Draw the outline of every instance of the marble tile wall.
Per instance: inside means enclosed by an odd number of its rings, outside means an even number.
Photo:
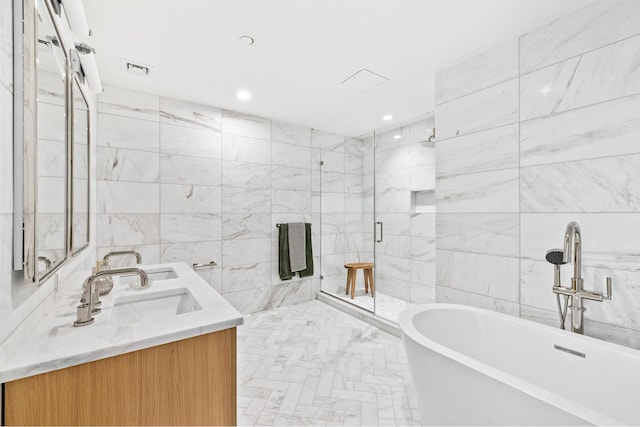
[[[263,118],[133,91],[107,85],[99,98],[98,165],[98,256],[120,249],[135,249],[142,253],[144,263],[183,261],[190,264],[217,261],[217,267],[198,271],[202,277],[244,314],[312,299],[320,288],[320,256],[326,250],[330,261],[340,260],[342,270],[345,257],[358,256],[362,241],[361,230],[346,229],[345,218],[361,211],[361,198],[346,196],[345,187],[361,188],[361,141]],[[278,273],[277,222],[312,222],[316,274],[311,278],[280,281]],[[321,198],[320,160],[325,161],[326,173],[322,184],[331,190],[325,200]],[[329,218],[321,252],[321,210]],[[326,269],[337,270],[338,264],[328,262]],[[132,260],[120,259],[113,262],[123,264]]]
[[[581,224],[583,240],[583,275],[587,289],[603,291],[606,276],[613,277],[613,300],[602,303],[587,302],[585,333],[640,349],[640,289],[638,271],[640,247],[640,187],[637,176],[640,162],[638,111],[640,106],[640,29],[636,24],[640,18],[640,2],[621,0],[593,4],[437,75],[436,123],[439,137],[437,145],[437,301],[471,304],[557,326],[554,297],[552,293],[553,269],[543,258],[548,249],[562,246],[565,225],[571,220]],[[563,268],[563,281],[568,284],[572,268]]]

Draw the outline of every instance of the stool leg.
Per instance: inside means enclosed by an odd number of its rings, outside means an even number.
[[[348,295],[350,291],[351,275],[351,269],[347,269],[347,274],[345,290],[345,294]]]
[[[367,271],[366,269],[363,269],[364,283],[365,289],[365,293],[368,293],[369,287],[369,280],[368,276]]]
[[[351,278],[351,299],[354,299],[355,295],[356,277],[357,269],[353,269],[353,270]]]
[[[372,269],[369,269],[367,270],[369,278],[369,283],[371,290],[371,296],[374,297],[374,278]]]

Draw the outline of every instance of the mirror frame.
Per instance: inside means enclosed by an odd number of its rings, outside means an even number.
[[[90,183],[91,169],[91,119],[89,99],[85,93],[85,89],[81,83],[84,79],[84,74],[80,71],[75,71],[70,79],[69,95],[70,105],[69,123],[70,125],[70,140],[68,145],[69,155],[67,164],[68,168],[68,187],[67,191],[70,196],[67,200],[69,212],[68,219],[68,255],[72,257],[80,253],[90,245],[90,225],[91,219],[90,212],[91,200],[90,202],[91,187]],[[75,194],[74,181],[74,171],[73,162],[75,159],[75,143],[74,120],[76,112],[75,108],[74,85],[77,87],[86,107],[86,116],[87,130],[85,143],[87,150],[87,193],[86,216],[87,214],[86,233],[87,239],[83,245],[74,249],[74,229],[73,225],[74,213],[74,198]]]
[[[21,77],[23,90],[22,111],[22,123],[23,133],[19,136],[22,143],[20,160],[23,164],[22,181],[15,184],[14,190],[22,191],[22,211],[14,211],[14,221],[20,221],[22,228],[22,236],[14,236],[23,240],[22,261],[25,283],[39,286],[55,273],[68,260],[70,251],[69,244],[70,199],[69,182],[71,127],[70,118],[71,99],[70,101],[71,68],[67,46],[60,36],[61,32],[51,0],[42,0],[50,19],[60,45],[65,63],[64,85],[65,89],[65,145],[66,169],[64,226],[65,242],[64,254],[58,262],[42,273],[38,271],[38,252],[37,195],[38,187],[37,183],[38,115],[37,53],[38,43],[38,11],[36,5],[38,0],[31,2],[24,2],[24,10],[25,30],[22,35],[22,58],[23,64]],[[18,265],[16,250],[13,255],[16,259],[13,267],[17,269]]]

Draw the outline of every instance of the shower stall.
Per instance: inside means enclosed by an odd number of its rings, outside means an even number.
[[[434,121],[432,116],[425,116],[403,126],[378,130],[369,135],[320,148],[320,187],[320,242],[321,292],[349,303],[391,322],[396,322],[399,313],[412,305],[435,301],[435,166]],[[347,284],[348,264],[361,263],[355,273],[355,288],[352,293]],[[369,265],[373,269],[372,285],[365,289],[365,271]]]

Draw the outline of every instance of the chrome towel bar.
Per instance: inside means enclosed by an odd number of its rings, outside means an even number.
[[[213,267],[217,265],[218,264],[214,261],[209,261],[211,262],[203,264],[197,263],[193,263],[192,266],[193,269],[196,270],[200,269]]]

